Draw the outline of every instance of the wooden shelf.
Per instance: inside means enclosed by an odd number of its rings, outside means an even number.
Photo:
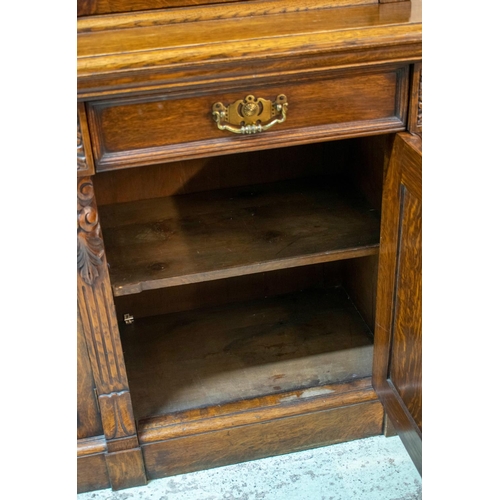
[[[133,294],[147,290],[237,276],[376,254],[379,246],[379,220],[377,215],[364,199],[343,180],[331,176],[283,181],[265,184],[145,200],[102,207],[100,213],[114,296]]]
[[[338,287],[328,289],[316,288],[274,297],[135,320],[134,324],[121,326],[122,343],[136,420],[195,409],[219,406],[279,393],[303,390],[304,396],[321,394],[321,388],[329,384],[340,384],[370,377],[372,366],[373,340],[371,332],[342,288]],[[326,392],[333,393],[331,386]]]

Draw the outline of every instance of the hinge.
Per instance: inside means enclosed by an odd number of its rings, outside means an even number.
[[[133,323],[134,321],[134,316],[130,314],[124,314],[124,320],[125,324],[129,325]]]

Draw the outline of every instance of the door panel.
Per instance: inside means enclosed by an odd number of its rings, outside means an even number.
[[[378,292],[375,335],[374,362],[374,386],[390,418],[420,473],[422,456],[422,244],[422,150],[420,137],[403,133],[396,136],[386,177],[383,197]]]
[[[421,350],[421,207],[421,201],[417,198],[407,189],[403,186],[402,190],[401,231],[398,245],[400,250],[396,288],[395,314],[393,332],[392,359],[390,365],[390,378],[397,392],[417,424],[421,431],[421,411],[422,405],[421,382],[422,361]]]

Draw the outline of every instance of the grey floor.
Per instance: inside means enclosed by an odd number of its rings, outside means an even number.
[[[280,500],[415,500],[422,498],[422,483],[421,478],[398,437],[379,436],[371,438],[275,457],[152,481],[145,486],[114,492],[109,489],[77,495],[77,500]]]

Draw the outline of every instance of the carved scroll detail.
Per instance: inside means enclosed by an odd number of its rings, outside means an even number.
[[[77,170],[79,171],[88,169],[87,161],[86,159],[81,128],[79,117],[77,123]]]
[[[78,222],[77,243],[77,265],[78,271],[84,282],[89,285],[93,285],[99,276],[103,263],[104,247],[102,239],[100,236],[100,228],[94,196],[93,184],[90,177],[81,177],[78,182],[77,198],[78,202],[77,215]]]

